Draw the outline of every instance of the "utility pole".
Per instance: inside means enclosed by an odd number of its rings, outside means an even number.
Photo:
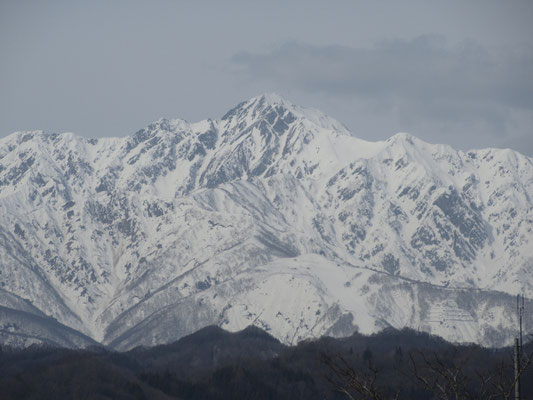
[[[514,364],[515,386],[515,400],[521,400],[520,385],[520,358],[521,360],[523,350],[522,345],[523,345],[522,338],[522,328],[524,309],[524,296],[517,295],[517,314],[519,325],[519,337],[515,338],[514,345]]]
[[[515,381],[514,379],[515,385],[515,400],[519,400],[521,399],[520,394],[520,364],[519,343],[519,339],[515,337],[514,346],[514,369]]]
[[[523,347],[522,349],[523,344],[522,333],[523,316],[524,312],[524,296],[518,295],[517,296],[517,313],[519,321],[519,337],[520,355],[522,355]]]

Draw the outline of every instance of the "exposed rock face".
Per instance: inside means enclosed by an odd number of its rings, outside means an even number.
[[[36,327],[33,315],[58,325],[46,332],[58,332],[69,327],[81,333],[66,345],[83,345],[88,338],[123,349],[142,344],[164,343],[214,323],[233,331],[255,323],[286,343],[325,334],[345,335],[356,329],[368,334],[387,326],[420,328],[452,340],[501,345],[510,341],[515,328],[514,293],[533,297],[533,160],[514,151],[491,149],[462,152],[443,145],[432,145],[404,133],[383,142],[370,143],[353,137],[341,124],[314,110],[302,109],[274,95],[265,95],[238,105],[221,119],[191,124],[181,120],[160,120],[128,138],[86,139],[69,134],[17,133],[0,140],[0,305],[4,313],[18,312],[16,325],[2,317],[0,331],[5,342]]]

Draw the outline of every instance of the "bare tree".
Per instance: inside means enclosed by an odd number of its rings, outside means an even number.
[[[530,368],[533,360],[533,352],[522,356],[518,378],[513,377],[513,360],[502,359],[492,366],[487,365],[480,369],[476,362],[477,348],[465,350],[454,348],[451,353],[445,357],[434,352],[428,354],[421,351],[409,351],[409,365],[402,368],[394,367],[396,373],[401,375],[405,381],[424,389],[432,395],[431,399],[448,400],[487,400],[500,399],[509,400],[513,399],[514,389],[518,379]],[[365,367],[355,368],[340,355],[333,357],[323,355],[323,360],[336,379],[329,379],[337,390],[353,400],[357,399],[372,400],[399,399],[402,390],[398,389],[393,394],[387,393],[385,387],[380,384],[380,370],[372,364],[372,360],[368,360]]]
[[[360,371],[356,371],[342,356],[338,355],[333,358],[323,354],[323,361],[338,380],[337,382],[331,379],[328,380],[336,386],[336,390],[346,395],[349,399],[378,400],[383,400],[387,399],[380,389],[377,383],[377,379],[380,371],[372,365],[372,359],[366,359],[367,364],[366,368]],[[392,398],[397,399],[399,392]]]
[[[472,400],[509,399],[513,399],[514,388],[518,380],[531,365],[533,353],[523,356],[520,369],[516,378],[512,374],[513,361],[500,360],[495,369],[482,371],[470,368],[473,352],[461,356],[455,348],[452,358],[445,361],[434,352],[430,358],[420,351],[409,353],[413,375],[425,388],[431,391],[441,400],[458,399]]]

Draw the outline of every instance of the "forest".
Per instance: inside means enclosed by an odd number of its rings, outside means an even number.
[[[239,332],[231,333],[212,325],[171,344],[152,347],[139,347],[126,352],[117,352],[99,346],[81,350],[34,345],[22,350],[3,346],[0,353],[0,391],[2,399],[253,399],[506,399],[514,399],[513,348],[489,349],[474,345],[460,345],[447,342],[435,336],[407,329],[401,330],[387,329],[377,334],[366,336],[356,333],[346,338],[323,337],[317,340],[300,342],[297,346],[286,346],[261,329],[251,326]],[[525,341],[521,353],[520,377],[521,399],[533,399],[533,369],[530,364],[533,351],[533,341]]]

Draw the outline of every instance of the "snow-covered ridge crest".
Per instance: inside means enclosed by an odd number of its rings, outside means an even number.
[[[497,345],[508,342],[513,326],[513,295],[520,292],[533,297],[533,160],[510,150],[487,149],[462,152],[445,145],[432,145],[403,132],[379,143],[354,138],[341,124],[318,111],[298,107],[276,95],[266,94],[240,104],[220,119],[192,123],[177,119],[161,119],[125,138],[85,139],[69,133],[18,132],[0,140],[0,305],[11,310],[2,328],[9,337],[55,323],[34,318],[53,317],[59,323],[37,342],[62,333],[66,326],[119,349],[168,341],[213,323],[234,330],[254,322],[288,343],[308,337],[348,334],[357,329],[368,334],[388,325],[417,327],[455,340]],[[86,340],[72,335],[68,343]]]
[[[295,118],[299,118],[310,122],[322,128],[330,130],[342,134],[351,135],[347,128],[341,123],[316,109],[310,108],[305,108],[294,104],[275,93],[266,93],[241,103],[224,115],[223,120],[227,120],[237,116],[241,118],[244,116],[252,120],[259,115],[263,115],[274,110],[283,110],[287,113],[291,113]]]

